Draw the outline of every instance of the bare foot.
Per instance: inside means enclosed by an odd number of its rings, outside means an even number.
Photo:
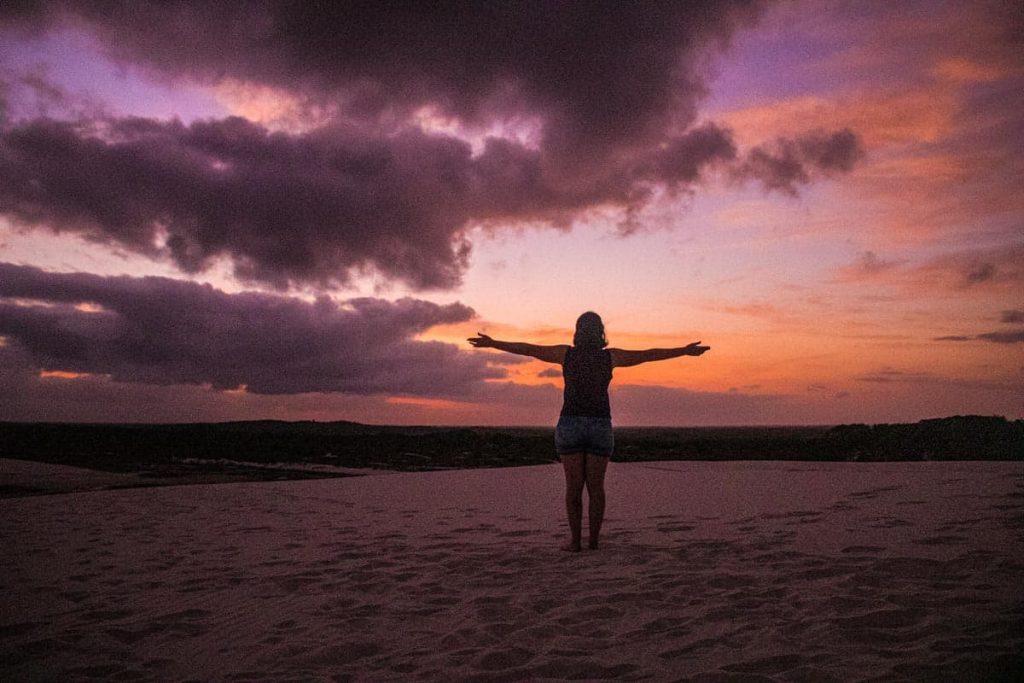
[[[561,548],[563,551],[572,552],[581,552],[581,546],[580,542],[576,541],[577,542],[571,542]]]

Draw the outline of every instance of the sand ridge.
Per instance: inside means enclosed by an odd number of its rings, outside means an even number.
[[[1024,565],[1024,470],[1016,463],[896,463],[890,464],[661,462],[611,465],[606,542],[602,551],[568,555],[557,550],[565,535],[559,466],[403,474],[328,480],[119,490],[3,500],[1,582],[6,602],[0,621],[0,676],[6,680],[486,680],[605,679],[670,681],[995,679],[1018,664],[1024,638],[1024,603],[1018,582]]]

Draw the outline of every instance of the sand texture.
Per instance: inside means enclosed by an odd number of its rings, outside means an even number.
[[[507,469],[395,474],[340,479],[96,491],[0,500],[0,580],[4,597],[0,623],[0,680],[107,680],[302,681],[611,679],[657,681],[1010,680],[1024,646],[1024,469],[1019,463],[896,463],[892,464],[660,462],[610,465],[608,476],[609,510],[604,549],[574,555],[557,550],[566,536],[559,465]]]

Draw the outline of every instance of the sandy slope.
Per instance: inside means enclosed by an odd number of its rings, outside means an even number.
[[[7,494],[20,495],[42,493],[61,493],[133,486],[144,483],[137,474],[104,472],[75,467],[6,458],[0,458],[0,496]]]
[[[0,618],[0,680],[187,680],[523,680],[570,678],[644,680],[852,680],[993,679],[1017,666],[1024,641],[1024,468],[1015,463],[667,463],[613,464],[609,472],[609,516],[605,549],[573,555],[556,550],[564,533],[559,466],[388,475],[329,480],[120,490],[0,500],[0,575],[5,600]]]

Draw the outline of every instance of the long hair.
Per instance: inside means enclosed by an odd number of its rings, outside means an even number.
[[[603,321],[597,313],[588,311],[579,316],[576,322],[576,327],[573,341],[573,345],[577,347],[591,347],[602,348],[606,347],[608,343],[605,333]]]

